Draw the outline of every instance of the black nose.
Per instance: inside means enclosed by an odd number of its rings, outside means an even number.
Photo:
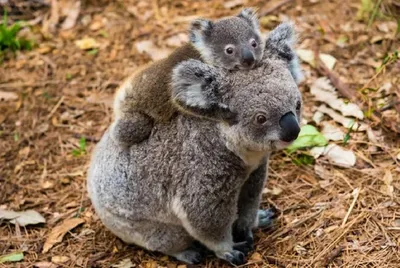
[[[292,112],[289,112],[282,116],[279,122],[281,129],[280,139],[286,142],[290,142],[296,139],[297,138],[300,131],[300,129],[299,125],[295,116]]]
[[[242,49],[242,64],[247,67],[249,67],[253,65],[255,61],[255,58],[253,54],[249,49],[245,47],[245,48]]]

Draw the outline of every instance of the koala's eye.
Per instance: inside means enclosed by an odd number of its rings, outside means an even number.
[[[267,119],[265,115],[261,114],[257,114],[255,120],[256,118],[256,123],[260,125],[264,125],[267,121]]]
[[[301,108],[301,102],[299,101],[297,101],[296,108],[296,109],[298,112]]]
[[[234,50],[235,49],[231,46],[229,46],[225,48],[226,55],[227,54],[233,54]]]
[[[258,46],[257,42],[253,39],[252,38],[251,42],[250,42],[252,47],[256,48]]]

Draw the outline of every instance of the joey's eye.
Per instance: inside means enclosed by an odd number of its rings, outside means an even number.
[[[234,52],[234,48],[231,46],[229,46],[225,48],[226,55],[227,54],[232,54]]]
[[[258,46],[257,42],[253,39],[252,38],[251,42],[250,42],[252,47],[256,48]]]
[[[261,114],[257,114],[255,120],[256,118],[256,123],[259,125],[264,125],[267,121],[267,119],[265,115]]]
[[[299,101],[297,101],[296,108],[296,109],[298,112],[301,108],[301,102]]]

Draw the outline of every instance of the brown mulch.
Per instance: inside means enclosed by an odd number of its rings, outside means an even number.
[[[351,132],[348,143],[336,142],[357,155],[355,167],[343,168],[333,165],[323,158],[319,158],[311,165],[294,165],[296,154],[276,153],[272,158],[267,186],[262,205],[272,204],[282,211],[273,230],[256,231],[256,250],[249,255],[248,267],[400,267],[400,251],[400,61],[390,62],[377,72],[384,58],[400,48],[400,40],[392,32],[397,26],[393,20],[378,16],[368,28],[368,20],[359,20],[357,16],[362,1],[317,0],[289,1],[174,1],[158,0],[81,1],[79,18],[72,28],[64,30],[51,17],[52,8],[50,3],[62,1],[38,1],[32,8],[27,4],[9,10],[11,20],[24,19],[31,23],[24,34],[35,39],[37,44],[32,51],[24,51],[7,55],[0,67],[0,92],[16,92],[19,98],[13,100],[0,100],[0,208],[14,211],[37,210],[47,219],[45,224],[23,227],[0,220],[0,256],[18,251],[24,251],[24,260],[16,263],[3,263],[1,267],[107,267],[129,258],[136,267],[185,267],[180,263],[158,253],[148,252],[125,244],[105,229],[94,212],[86,193],[85,179],[91,152],[112,120],[111,104],[114,92],[123,79],[139,66],[171,49],[184,39],[188,22],[199,15],[214,18],[235,14],[244,6],[260,6],[262,28],[265,33],[287,17],[296,21],[300,34],[299,47],[334,56],[338,60],[334,69],[336,78],[349,89],[354,99],[368,116],[363,120],[371,129],[370,136],[365,132]],[[320,76],[328,75],[318,68],[303,64],[307,79],[301,84],[305,105],[304,117],[310,124],[318,104],[309,91],[310,85]],[[56,244],[46,253],[42,253],[45,241],[52,230],[66,220],[77,217],[83,219],[84,223],[68,232],[60,243]],[[100,46],[87,50],[80,49],[74,41],[93,37]],[[147,40],[153,41],[154,47],[150,54],[142,53],[139,44]],[[222,267],[227,265],[210,256],[205,267]],[[63,256],[65,262],[50,266],[55,256]],[[79,146],[83,136],[87,146]],[[325,115],[324,121],[333,121]]]

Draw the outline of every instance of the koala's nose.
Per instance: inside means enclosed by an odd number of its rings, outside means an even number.
[[[280,118],[279,125],[281,126],[281,130],[280,139],[283,141],[287,142],[291,142],[295,140],[297,138],[300,131],[300,127],[295,116],[292,112],[289,112],[284,115]]]
[[[248,48],[244,47],[242,50],[242,64],[247,67],[249,67],[253,66],[255,62],[255,58],[253,54]]]

